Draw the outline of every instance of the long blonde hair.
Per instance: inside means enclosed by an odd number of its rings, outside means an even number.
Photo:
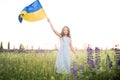
[[[67,28],[68,32],[67,36],[70,38],[71,38],[70,30],[68,26],[64,26],[62,29],[61,34],[62,38],[65,34],[64,33],[64,28]]]

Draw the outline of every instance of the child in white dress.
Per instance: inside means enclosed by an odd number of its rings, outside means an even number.
[[[73,45],[72,47],[72,42],[70,34],[70,29],[66,26],[64,26],[61,32],[62,33],[57,32],[54,28],[49,18],[48,21],[50,25],[50,26],[55,34],[60,38],[60,47],[59,52],[57,56],[55,67],[55,71],[58,73],[64,74],[65,73],[71,73],[70,64],[70,47],[71,49],[76,56],[77,59],[78,56],[74,50]]]

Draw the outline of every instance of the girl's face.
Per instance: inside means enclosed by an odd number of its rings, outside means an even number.
[[[67,35],[68,33],[68,28],[65,27],[63,30],[64,35]]]

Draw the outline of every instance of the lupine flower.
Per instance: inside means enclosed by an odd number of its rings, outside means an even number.
[[[94,60],[91,60],[91,67],[94,68],[95,68],[96,64]]]
[[[119,59],[117,65],[120,66],[120,61]]]
[[[95,53],[100,53],[100,49],[97,47],[95,47]]]
[[[73,61],[71,71],[74,76],[77,76],[78,72],[77,74],[77,62]]]
[[[92,58],[92,54],[93,52],[92,48],[88,47],[87,50],[88,55],[87,53],[88,56],[88,61]]]
[[[97,47],[95,47],[95,49],[96,57],[95,55],[96,67],[99,68],[100,66],[100,49]]]
[[[120,66],[120,58],[119,60],[120,53],[120,49],[117,48],[117,44],[115,50],[116,55],[117,59],[116,57],[116,65],[119,66]]]
[[[88,54],[92,54],[93,52],[92,48],[88,47],[87,50]]]
[[[91,66],[92,68],[92,64],[91,60],[93,60],[93,54],[92,56],[93,50],[93,49],[89,47],[87,49],[87,62],[90,68]]]

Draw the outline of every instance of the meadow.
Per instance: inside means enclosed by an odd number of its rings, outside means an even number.
[[[54,69],[55,62],[56,58],[58,52],[57,51],[43,52],[44,53],[28,52],[29,53],[22,52],[18,53],[18,52],[13,53],[11,52],[4,52],[0,53],[0,80],[120,80],[120,68],[115,66],[115,52],[111,50],[107,51],[101,51],[100,54],[100,67],[99,69],[95,68],[90,68],[87,63],[87,51],[77,51],[79,57],[80,58],[76,59],[74,53],[73,55],[71,51],[71,69],[73,65],[73,62],[76,62],[77,64],[77,71],[75,76],[74,73],[74,72],[70,74],[57,74]],[[109,67],[106,62],[106,57],[108,53],[112,62],[112,67]],[[93,57],[95,57],[95,55],[93,52]]]

